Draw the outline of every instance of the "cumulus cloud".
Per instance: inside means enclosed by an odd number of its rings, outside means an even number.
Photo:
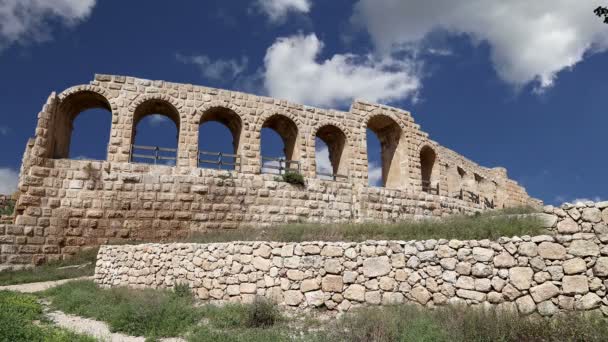
[[[378,50],[385,53],[416,45],[420,45],[431,32],[446,32],[450,34],[465,34],[476,43],[483,42],[487,43],[491,50],[491,59],[500,78],[518,88],[533,81],[539,90],[549,87],[554,83],[558,72],[575,66],[589,53],[608,50],[608,32],[605,25],[593,17],[592,6],[576,0],[519,0],[501,1],[471,0],[467,1],[437,0],[420,1],[410,0],[359,0],[355,7],[354,22],[366,28]]]
[[[290,13],[308,13],[312,7],[311,0],[257,0],[256,4],[259,10],[266,15],[267,15],[270,21],[276,23],[284,21]]]
[[[0,194],[9,195],[16,191],[18,182],[18,173],[10,168],[0,168]]]
[[[0,49],[4,48],[14,43],[22,43],[28,41],[43,41],[49,39],[51,34],[49,22],[59,22],[67,26],[74,25],[86,19],[90,14],[97,0],[2,0],[0,3]]]
[[[329,156],[329,152],[327,146],[320,145],[316,147],[316,152],[315,157],[316,161],[317,173],[333,174],[333,167],[330,160]],[[330,176],[323,176],[322,178],[326,177],[331,178]]]
[[[270,96],[316,106],[335,106],[349,103],[356,98],[377,102],[388,102],[415,96],[420,86],[420,80],[418,76],[418,65],[410,60],[398,61],[389,56],[377,58],[370,55],[362,56],[350,54],[336,54],[325,60],[317,60],[324,44],[313,34],[280,38],[267,50],[265,58],[264,85]]]
[[[169,118],[163,115],[159,114],[152,114],[147,118],[148,120],[147,121],[150,126],[158,126],[163,123],[165,122],[169,122],[170,120]]]
[[[381,165],[378,164],[373,162],[370,162],[368,166],[368,184],[371,186],[381,186],[382,184],[382,169]]]
[[[207,56],[203,55],[193,56],[185,56],[180,54],[176,54],[176,59],[182,63],[195,65],[200,71],[202,76],[208,79],[218,81],[232,81],[245,71],[248,64],[248,60],[246,57],[242,57],[240,61],[234,59],[224,60],[220,59],[216,60],[212,60]]]

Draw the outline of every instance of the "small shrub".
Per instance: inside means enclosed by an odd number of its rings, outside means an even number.
[[[282,175],[283,180],[286,182],[291,184],[304,186],[305,185],[305,181],[303,176],[299,173],[295,172],[287,172]]]
[[[13,215],[15,207],[15,201],[11,200],[9,200],[6,206],[0,208],[0,216],[9,216]]]
[[[249,306],[248,309],[247,326],[252,328],[267,327],[273,326],[276,323],[280,316],[280,314],[276,304],[267,299],[259,297],[256,297],[254,303]]]
[[[188,283],[179,283],[174,286],[173,293],[174,291],[175,296],[182,298],[191,298],[193,294]]]

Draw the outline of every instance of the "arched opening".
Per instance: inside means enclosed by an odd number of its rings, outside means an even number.
[[[337,180],[343,180],[347,179],[347,168],[348,152],[346,146],[346,135],[338,127],[331,125],[325,125],[318,130],[315,139],[316,174],[319,178]]]
[[[378,179],[378,185],[386,187],[396,188],[400,186],[402,182],[401,176],[399,152],[399,147],[402,131],[398,124],[388,116],[382,115],[376,115],[368,121],[367,143],[368,163],[368,177],[370,185],[374,179]],[[378,178],[381,169],[381,182]],[[379,144],[379,153],[377,152]],[[379,163],[380,167],[376,167]]]
[[[177,155],[179,140],[179,132],[180,126],[179,113],[175,107],[166,101],[154,99],[140,104],[135,110],[133,118],[132,144],[131,149],[131,161],[135,162],[165,165],[175,165],[177,160]]]
[[[261,139],[261,151],[262,173],[271,173],[282,174],[288,172],[300,172],[299,151],[297,147],[298,135],[298,129],[295,123],[290,119],[282,115],[276,115],[272,116],[266,120],[262,126]]]
[[[198,167],[231,170],[240,169],[241,162],[240,153],[240,137],[242,129],[242,122],[239,116],[233,111],[229,109],[221,107],[216,107],[208,110],[203,113],[199,126],[198,155]]]
[[[436,154],[434,150],[428,146],[425,146],[421,149],[420,154],[421,180],[422,184],[422,191],[429,193],[433,193],[438,194],[439,190],[438,183],[434,181],[433,176],[434,168],[436,160]]]
[[[52,134],[52,158],[57,159],[69,158],[74,159],[83,159],[106,160],[107,156],[112,120],[111,106],[105,97],[95,92],[89,91],[82,91],[68,96],[60,103],[55,116]]]

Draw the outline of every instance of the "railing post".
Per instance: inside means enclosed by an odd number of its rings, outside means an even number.
[[[221,169],[222,161],[222,152],[219,152],[218,157],[218,169]]]
[[[157,165],[157,161],[159,158],[159,147],[157,146],[155,146],[155,151],[154,149],[155,154],[154,165]]]

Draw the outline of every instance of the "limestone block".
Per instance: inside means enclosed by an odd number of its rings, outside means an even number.
[[[532,279],[534,273],[532,269],[528,267],[515,267],[509,270],[509,280],[517,289],[521,290],[525,290],[530,288]]]
[[[410,294],[414,300],[423,305],[424,305],[431,299],[431,295],[429,291],[425,288],[421,286],[415,286],[410,292]]]
[[[586,271],[586,264],[584,260],[580,258],[575,258],[568,260],[564,261],[563,266],[564,273],[568,275],[580,273]]]
[[[536,305],[534,301],[531,296],[527,296],[521,297],[516,300],[516,304],[518,309],[520,313],[524,314],[524,315],[533,313],[536,309]]]
[[[557,225],[557,229],[559,233],[566,234],[570,234],[575,233],[580,231],[580,228],[576,221],[570,218],[560,221]]]
[[[346,289],[343,293],[344,298],[349,300],[361,302],[365,301],[365,287],[357,284],[353,284],[346,288]]]
[[[604,277],[608,277],[608,257],[602,257],[598,258],[593,268],[594,274],[595,276]]]
[[[367,277],[371,278],[373,277],[377,277],[385,275],[389,273],[391,269],[391,265],[388,257],[382,256],[383,257],[369,258],[364,260],[363,265],[363,274]]]
[[[565,258],[566,254],[566,248],[558,243],[546,242],[542,242],[538,247],[538,251],[541,258],[552,260],[561,260]]]
[[[588,281],[586,276],[582,275],[578,275],[574,276],[564,276],[562,280],[562,292],[565,294],[584,294],[589,292]]]
[[[587,208],[583,209],[582,217],[583,221],[594,223],[598,223],[598,222],[602,221],[602,214],[600,210],[600,209],[594,207],[592,208]]]
[[[530,293],[535,302],[538,303],[543,302],[554,297],[559,294],[559,288],[550,282],[546,282],[542,284],[531,288]]]
[[[568,253],[569,253],[575,256],[598,256],[600,251],[598,245],[591,241],[587,240],[574,240],[568,249]]]

